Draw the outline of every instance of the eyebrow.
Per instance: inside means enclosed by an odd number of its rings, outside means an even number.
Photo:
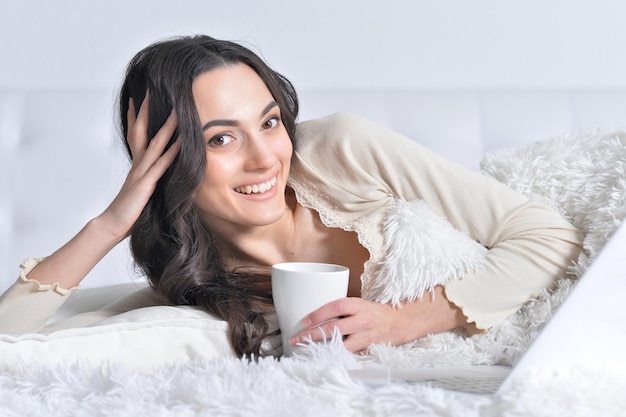
[[[202,131],[205,131],[210,128],[214,126],[237,126],[238,122],[234,120],[226,119],[215,119],[217,120],[212,120],[206,123],[202,127]],[[260,114],[260,117],[263,117],[275,107],[279,106],[275,101],[271,101],[262,111]]]

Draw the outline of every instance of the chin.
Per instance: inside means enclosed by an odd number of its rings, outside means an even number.
[[[250,222],[250,226],[269,226],[278,222],[283,218],[285,210],[283,209],[280,213],[263,215],[264,216],[255,216]]]

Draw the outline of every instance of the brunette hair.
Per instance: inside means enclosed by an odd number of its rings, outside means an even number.
[[[226,271],[213,234],[209,226],[200,220],[194,204],[194,196],[203,179],[206,165],[205,143],[192,91],[192,83],[201,74],[214,69],[241,63],[253,69],[264,82],[280,109],[282,120],[289,136],[293,140],[298,109],[297,95],[292,85],[285,77],[269,68],[258,55],[239,44],[206,36],[185,36],[154,43],[136,54],[129,63],[119,97],[119,110],[122,138],[132,160],[130,148],[126,140],[128,132],[127,110],[132,97],[136,112],[149,91],[149,109],[148,136],[153,138],[174,108],[178,118],[177,130],[173,135],[168,146],[179,136],[182,142],[180,151],[174,162],[159,181],[153,194],[131,232],[131,249],[135,262],[144,272],[153,288],[170,303],[178,305],[197,305],[228,322],[230,341],[235,352],[240,356],[257,356],[261,354],[261,344],[270,331],[265,315],[273,310],[269,274],[256,271]]]

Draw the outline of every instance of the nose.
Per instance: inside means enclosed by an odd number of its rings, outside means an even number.
[[[250,170],[267,169],[274,167],[277,158],[270,143],[264,140],[264,138],[259,135],[249,135],[247,142],[247,152],[246,169]]]

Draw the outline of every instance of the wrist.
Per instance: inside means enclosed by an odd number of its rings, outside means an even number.
[[[104,213],[90,220],[85,227],[89,232],[98,238],[101,243],[111,248],[126,238],[129,233],[120,231],[115,223],[110,221],[108,216]]]
[[[443,331],[452,330],[468,325],[467,319],[463,312],[463,310],[453,302],[449,300],[445,292],[445,288],[439,285],[433,288],[435,301],[440,307],[439,309],[441,322]]]
[[[448,299],[446,296],[444,287],[440,286],[436,286],[431,291],[424,294],[421,298],[411,302],[406,302],[398,309],[398,313],[402,316],[402,321],[413,330],[411,333],[412,341],[430,334],[435,334],[459,328],[463,328],[468,325],[467,319],[463,313],[462,309]]]

